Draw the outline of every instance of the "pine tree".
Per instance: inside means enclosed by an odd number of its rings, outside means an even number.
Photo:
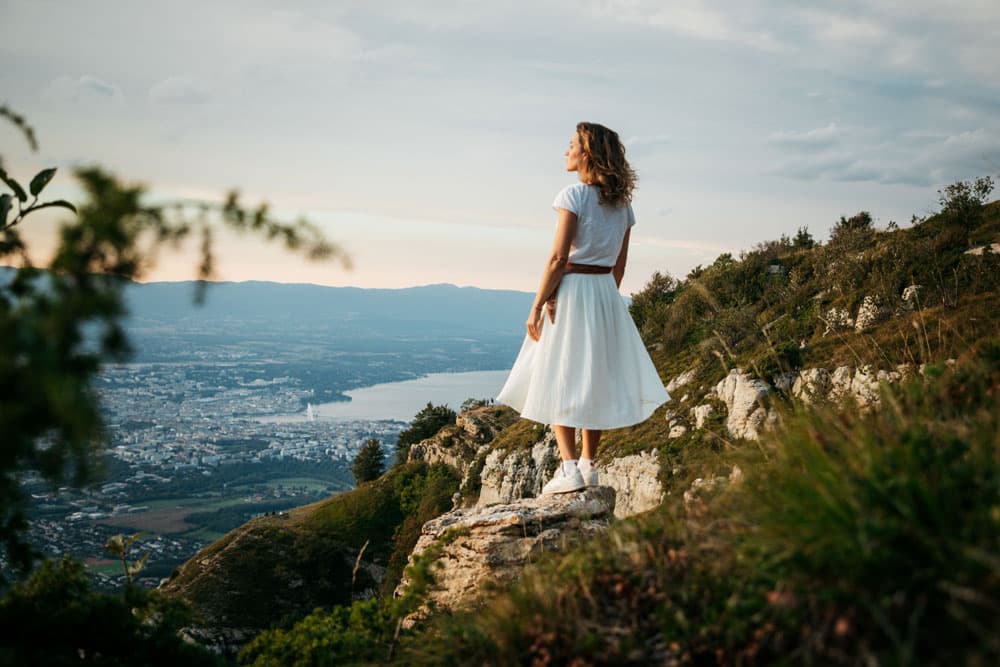
[[[378,478],[384,472],[385,461],[381,443],[378,439],[370,438],[363,446],[353,461],[352,470],[358,485]]]

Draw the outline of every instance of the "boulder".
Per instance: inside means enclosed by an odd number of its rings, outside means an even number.
[[[760,430],[767,419],[767,411],[763,403],[770,390],[769,384],[736,367],[730,374],[716,385],[715,392],[719,399],[725,403],[727,408],[727,429],[732,436],[756,440]]]
[[[859,332],[866,330],[886,318],[888,311],[882,307],[878,299],[873,296],[869,295],[864,297],[863,301],[857,313],[854,326],[856,331]]]
[[[691,382],[694,378],[696,374],[696,369],[692,368],[682,373],[668,382],[665,388],[669,394],[671,394],[681,387]]]
[[[831,391],[831,375],[826,369],[822,368],[801,369],[792,387],[792,395],[796,398],[807,404],[825,400]]]
[[[469,509],[454,510],[426,523],[409,560],[411,565],[426,552],[430,561],[428,566],[434,582],[426,593],[423,607],[405,620],[403,625],[408,625],[425,614],[430,606],[438,610],[455,610],[471,604],[485,589],[511,584],[519,578],[525,566],[544,552],[560,549],[573,542],[605,529],[612,517],[615,506],[615,490],[601,485],[578,492],[522,499],[516,502]],[[403,596],[414,581],[405,574],[396,591],[396,597]]]
[[[709,416],[710,416],[714,413],[715,409],[711,404],[703,404],[695,407],[691,412],[695,419],[695,428],[699,429],[703,428]]]
[[[597,469],[601,486],[612,487],[616,491],[614,514],[616,518],[623,518],[655,508],[662,502],[664,491],[663,486],[659,479],[659,465],[655,453],[649,451],[613,459],[605,465],[598,461]]]
[[[493,504],[511,502],[523,498],[537,496],[560,460],[558,450],[553,432],[547,431],[544,438],[529,449],[508,450],[496,449],[487,455],[480,475],[481,487],[477,507],[482,507]]]

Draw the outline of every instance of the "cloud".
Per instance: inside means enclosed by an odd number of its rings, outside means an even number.
[[[701,253],[714,253],[735,252],[736,248],[709,241],[694,239],[666,239],[644,236],[633,237],[631,243],[641,246],[648,246]]]
[[[897,135],[881,137],[879,141],[869,144],[858,141],[839,145],[832,149],[794,157],[783,162],[774,169],[775,173],[798,180],[824,180],[846,182],[871,182],[886,185],[904,185],[927,187],[994,173],[1000,170],[1000,133],[982,128],[946,135],[931,131],[912,131]]]
[[[591,4],[591,12],[594,17],[603,20],[610,18],[620,22],[646,25],[651,28],[665,30],[681,36],[710,41],[734,42],[765,51],[779,51],[783,46],[767,31],[741,21],[729,5],[719,4],[717,9],[700,0],[679,0],[668,4],[657,0],[600,0]]]
[[[61,76],[57,77],[44,87],[41,93],[42,101],[59,104],[72,103],[109,103],[118,105],[124,103],[124,96],[121,89],[116,85],[105,81],[91,75],[82,75],[76,78],[69,76]]]
[[[189,75],[178,75],[159,81],[150,88],[148,95],[148,101],[159,104],[203,104],[211,99],[211,93],[207,85]]]
[[[815,150],[817,148],[834,146],[844,134],[836,123],[831,123],[826,126],[802,132],[775,132],[769,138],[770,142],[786,148],[793,149]]]
[[[271,9],[259,12],[239,12],[231,27],[223,32],[223,40],[227,48],[239,50],[248,57],[258,60],[274,59],[301,62],[304,57],[314,61],[319,64],[348,61],[353,55],[363,51],[363,43],[358,35],[338,23],[315,14],[308,15],[304,12],[291,9]]]
[[[624,141],[625,145],[629,148],[662,144],[669,143],[672,139],[672,135],[665,133],[659,134],[627,137]]]

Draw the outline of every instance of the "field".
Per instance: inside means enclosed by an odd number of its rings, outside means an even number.
[[[194,539],[205,539],[213,541],[223,534],[205,529],[197,524],[190,523],[186,520],[189,515],[196,512],[210,512],[221,508],[245,504],[244,495],[221,498],[204,498],[190,497],[162,498],[143,503],[149,507],[149,511],[133,514],[125,514],[97,520],[96,523],[162,534],[181,534]],[[312,492],[323,492],[330,487],[330,482],[310,477],[275,478],[255,487],[265,486],[270,488],[287,487],[303,487]],[[242,487],[232,486],[229,490],[234,493],[250,492],[250,487]]]

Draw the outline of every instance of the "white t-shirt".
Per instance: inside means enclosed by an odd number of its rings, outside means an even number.
[[[635,224],[635,219],[631,204],[626,204],[618,207],[599,204],[599,190],[594,186],[578,182],[561,189],[553,203],[553,209],[566,209],[576,214],[578,222],[575,236],[571,244],[569,261],[573,263],[603,266],[613,266],[619,254],[626,229]]]

